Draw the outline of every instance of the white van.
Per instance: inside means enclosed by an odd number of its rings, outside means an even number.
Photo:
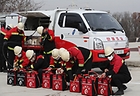
[[[116,53],[122,57],[124,59],[128,59],[130,54],[130,48],[129,50],[128,40],[122,27],[108,12],[102,11],[98,11],[90,9],[91,10],[81,9],[54,9],[56,10],[42,11],[35,11],[19,12],[18,14],[22,16],[26,17],[25,28],[25,33],[28,37],[29,36],[36,30],[38,26],[43,26],[53,30],[55,34],[56,45],[58,49],[59,48],[61,47],[68,48],[72,46],[81,46],[90,49],[93,53],[93,62],[96,63],[100,62],[98,63],[104,62],[107,60],[104,55],[104,49],[106,46],[110,46],[114,48]],[[39,34],[35,32],[34,36],[39,36]],[[32,46],[30,45],[31,46],[26,46],[26,48],[30,47]]]

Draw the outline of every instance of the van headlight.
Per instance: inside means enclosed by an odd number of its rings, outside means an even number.
[[[94,43],[93,41],[94,44],[93,45],[94,49],[98,49],[99,50],[103,49],[103,42],[98,38],[94,38]]]

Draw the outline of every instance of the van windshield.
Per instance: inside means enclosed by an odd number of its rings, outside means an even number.
[[[116,19],[111,16],[110,14],[104,13],[85,13],[83,14],[90,27],[93,31],[122,31],[123,29]]]

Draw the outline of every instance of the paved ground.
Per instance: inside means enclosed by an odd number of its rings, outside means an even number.
[[[64,91],[55,91],[51,89],[39,88],[28,88],[19,86],[15,86],[7,85],[6,82],[7,75],[6,73],[2,73],[1,71],[0,76],[0,96],[81,96],[81,93],[73,93],[68,91],[70,90]],[[140,96],[140,92],[139,94],[140,88],[139,90],[140,82],[140,75],[139,77],[140,72],[140,68],[138,67],[129,67],[129,69],[131,73],[133,79],[127,84],[127,88],[128,87],[126,91],[125,90],[125,95],[123,96]],[[116,91],[116,88],[114,88],[112,89]],[[100,69],[96,69],[97,71]]]
[[[6,81],[7,75],[6,73],[2,73],[1,71],[0,76],[0,96],[73,96],[71,95],[76,96],[81,96],[81,93],[73,93],[68,91],[70,90],[64,91],[55,91],[51,89],[39,88],[28,88],[24,87],[16,86],[7,85]],[[140,43],[130,43],[131,52],[130,53],[130,57],[127,61],[126,59],[128,66],[129,64],[129,69],[131,73],[132,77],[132,79],[127,85],[128,87],[126,91],[125,90],[125,95],[123,96],[140,96],[140,86],[139,88],[140,84],[140,56],[138,50],[136,50],[140,44]],[[112,89],[116,91],[116,88],[114,88]],[[98,71],[99,69],[97,68],[96,70]]]
[[[129,43],[130,51],[131,49],[130,54],[130,58],[126,60],[127,64],[127,65],[131,66],[140,67],[140,52],[138,50],[138,45],[140,48],[140,42],[137,42],[133,43]]]

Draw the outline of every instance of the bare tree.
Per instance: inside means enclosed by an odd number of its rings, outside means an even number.
[[[36,10],[42,7],[41,4],[42,3],[36,3],[32,0],[2,0],[0,1],[2,9],[1,8],[0,12],[4,12],[9,13],[17,11],[17,12],[21,11],[25,11],[28,10],[29,11]]]
[[[3,6],[6,4],[6,0],[0,0],[0,5],[1,3],[0,8],[0,12],[2,12],[4,8]]]
[[[134,33],[135,37],[140,37],[140,13],[133,13],[132,15],[133,19],[134,29],[135,29]]]
[[[114,18],[116,18],[120,23],[124,29],[126,33],[126,35],[130,41],[135,38],[134,35],[135,30],[134,26],[133,17],[132,19],[132,14],[128,13],[130,12],[125,12],[123,13],[115,13],[113,14]]]

